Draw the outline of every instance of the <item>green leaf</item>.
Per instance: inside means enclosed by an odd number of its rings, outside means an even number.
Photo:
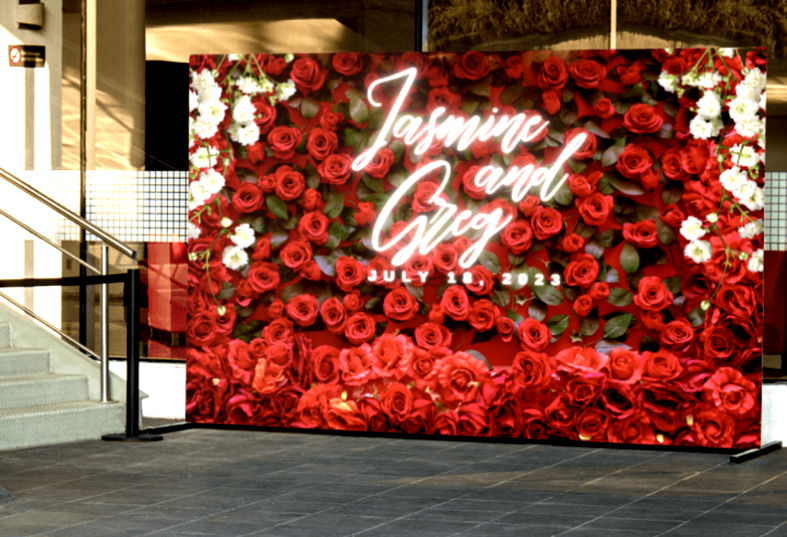
[[[639,269],[640,261],[640,257],[636,248],[626,241],[621,252],[620,261],[621,266],[627,274],[631,274],[635,272]]]
[[[621,192],[631,195],[641,195],[645,193],[645,191],[639,183],[632,181],[622,179],[614,175],[610,174],[609,177],[609,183],[616,189]]]
[[[327,201],[323,210],[324,214],[330,219],[333,219],[340,215],[344,209],[344,193],[340,193],[332,196]]]
[[[507,309],[506,315],[507,317],[515,322],[517,326],[526,319],[522,316],[522,315],[511,309]]]
[[[700,326],[704,323],[705,319],[705,311],[701,307],[697,307],[688,314],[688,318],[692,325],[692,327],[696,328]]]
[[[316,189],[319,187],[320,183],[320,177],[317,175],[310,175],[306,180],[306,185],[307,187],[312,189]]]
[[[626,142],[626,138],[618,138],[613,145],[606,150],[603,154],[602,159],[602,166],[610,166],[616,163],[619,157],[622,153],[625,148]]]
[[[236,288],[232,286],[225,288],[220,291],[217,293],[216,298],[223,300],[225,300],[231,298],[236,292]]]
[[[345,240],[352,232],[352,228],[344,226],[337,222],[333,222],[328,228],[329,238],[325,245],[327,248],[332,250],[337,248],[341,242]]]
[[[508,255],[508,259],[512,266],[516,266],[520,265],[524,262],[526,258],[524,255],[520,256],[517,256],[509,252]]]
[[[615,229],[609,229],[601,233],[596,235],[599,245],[603,247],[610,247],[613,245],[615,238]]]
[[[623,348],[629,350],[631,349],[631,347],[620,342],[608,339],[602,339],[596,343],[595,348],[597,352],[608,355],[610,351],[616,348]]]
[[[399,163],[404,152],[406,148],[405,144],[400,140],[396,139],[390,143],[389,148],[392,152],[396,163]]]
[[[479,263],[486,268],[491,272],[495,274],[499,273],[501,269],[501,264],[500,260],[497,255],[487,250],[481,252],[478,258]]]
[[[595,238],[589,242],[585,246],[585,252],[591,255],[598,260],[603,256],[605,248],[599,244],[599,243]]]
[[[510,292],[508,288],[503,286],[494,289],[492,296],[492,302],[499,306],[507,308],[510,304],[511,296]]]
[[[272,232],[271,239],[271,248],[276,249],[284,245],[289,238],[289,233],[285,230],[281,228],[278,228]]]
[[[578,116],[578,112],[567,106],[565,106],[558,112],[558,118],[562,121],[565,126],[570,126],[576,121]]]
[[[556,286],[551,285],[549,278],[543,277],[542,281],[542,285],[537,285],[537,276],[543,276],[542,272],[533,266],[528,269],[529,277],[528,285],[536,297],[547,304],[555,306],[561,305],[563,303],[564,297]]]
[[[510,286],[512,290],[517,291],[525,287],[526,282],[522,281],[526,278],[529,280],[530,277],[528,271],[528,267],[524,263],[512,269],[510,273],[512,278]],[[520,281],[520,277],[522,278]]]
[[[575,99],[574,98],[574,93],[572,90],[564,88],[562,92],[562,100],[563,104],[568,103]]]
[[[285,287],[282,291],[280,297],[283,302],[288,302],[291,297],[298,295],[303,294],[304,286],[302,282],[301,282]]]
[[[587,121],[583,126],[583,128],[601,138],[608,139],[610,138],[609,134],[605,131],[596,123],[592,121]]]
[[[665,204],[673,204],[679,202],[683,194],[684,189],[682,182],[671,181],[667,183],[662,191],[662,199]]]
[[[654,219],[655,223],[656,223],[657,233],[661,243],[668,245],[672,244],[676,238],[672,228],[662,221],[660,217],[656,216]]]
[[[362,97],[361,97],[356,94],[352,94],[350,101],[350,116],[356,123],[361,124],[367,121],[369,117],[369,112],[367,106]]]
[[[488,360],[483,354],[478,351],[474,350],[468,350],[467,352],[477,359],[481,361],[486,365],[489,370],[492,370],[492,366]]]
[[[282,200],[275,194],[268,194],[266,198],[266,205],[277,218],[284,220],[288,220],[289,214],[286,203]]]
[[[491,92],[490,87],[490,76],[488,78],[471,85],[466,86],[467,91],[480,96],[489,96]]]
[[[542,302],[538,300],[533,300],[530,304],[528,309],[528,313],[530,317],[539,321],[543,321],[546,317],[547,311],[547,306]]]
[[[388,173],[386,179],[395,187],[399,187],[408,179],[407,175],[403,172],[399,170],[395,170]]]
[[[463,99],[460,107],[462,111],[469,115],[471,115],[478,109],[480,102],[478,99],[471,98],[469,95]]]
[[[604,282],[605,281],[608,283],[615,283],[619,281],[619,275],[616,269],[612,268],[613,267],[608,267],[607,273],[606,273]]]
[[[624,307],[629,305],[633,303],[633,293],[627,289],[621,288],[615,288],[610,290],[609,296],[607,300],[611,304],[618,307]]]
[[[562,184],[555,194],[554,199],[557,203],[561,205],[568,206],[572,204],[573,200],[573,194],[567,182]]]
[[[626,334],[634,316],[628,313],[624,313],[609,319],[604,326],[603,334],[605,338],[614,339],[622,336]]]
[[[580,322],[580,334],[584,336],[591,336],[595,334],[598,330],[600,325],[600,320],[597,313],[597,308],[594,308],[593,312],[589,315],[583,318]]]
[[[369,119],[368,128],[376,130],[382,128],[385,122],[386,117],[384,109],[380,106],[373,106],[369,114]]]
[[[314,259],[323,273],[324,274],[330,277],[336,277],[336,272],[335,268],[336,258],[329,256],[323,256],[315,255]]]
[[[423,287],[416,287],[409,283],[405,283],[405,286],[409,293],[417,299],[421,300],[423,296],[425,288]]]
[[[568,328],[570,319],[567,315],[559,314],[552,317],[545,323],[555,337],[560,336]]]
[[[663,280],[663,283],[670,293],[676,296],[681,292],[681,276],[673,276]]]
[[[384,189],[383,180],[375,178],[364,172],[362,176],[363,183],[371,190],[378,193],[382,193]]]
[[[319,109],[319,103],[312,95],[304,97],[301,103],[300,108],[302,115],[307,119],[311,119],[318,113]]]
[[[500,99],[503,104],[510,104],[517,100],[523,93],[524,89],[521,83],[515,83],[508,86],[504,89],[500,95]]]
[[[342,209],[341,216],[342,221],[347,225],[355,227],[357,223],[355,219],[355,215],[356,211],[355,208],[347,206]]]

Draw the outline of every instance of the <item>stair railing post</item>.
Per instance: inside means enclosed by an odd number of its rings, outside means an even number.
[[[105,403],[109,402],[109,350],[109,326],[108,319],[109,315],[108,294],[109,286],[105,283],[101,283],[101,354],[101,402]],[[109,248],[107,244],[102,241],[101,254],[101,274],[105,276],[109,274]]]

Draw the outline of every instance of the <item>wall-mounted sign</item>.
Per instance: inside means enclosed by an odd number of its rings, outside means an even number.
[[[633,51],[412,53],[192,56],[190,85],[189,290],[187,417],[190,421],[287,427],[534,438],[560,437],[580,441],[743,448],[760,444],[762,313],[765,54],[760,48]]]
[[[8,50],[8,59],[10,67],[28,67],[32,68],[45,66],[45,47],[33,45],[9,45]]]

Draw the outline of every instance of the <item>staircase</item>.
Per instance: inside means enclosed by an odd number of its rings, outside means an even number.
[[[11,338],[11,326],[6,322],[0,322],[0,450],[14,449],[99,438],[104,434],[123,432],[125,425],[125,405],[121,403],[104,404],[89,399],[88,376],[81,374],[58,374],[51,372],[50,350],[31,348],[13,348]]]

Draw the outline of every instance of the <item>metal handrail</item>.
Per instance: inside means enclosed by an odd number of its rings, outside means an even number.
[[[47,206],[81,228],[89,232],[100,239],[101,241],[117,250],[133,260],[136,256],[136,252],[105,231],[88,221],[39,191],[22,181],[2,168],[0,168],[0,177],[10,184]]]

